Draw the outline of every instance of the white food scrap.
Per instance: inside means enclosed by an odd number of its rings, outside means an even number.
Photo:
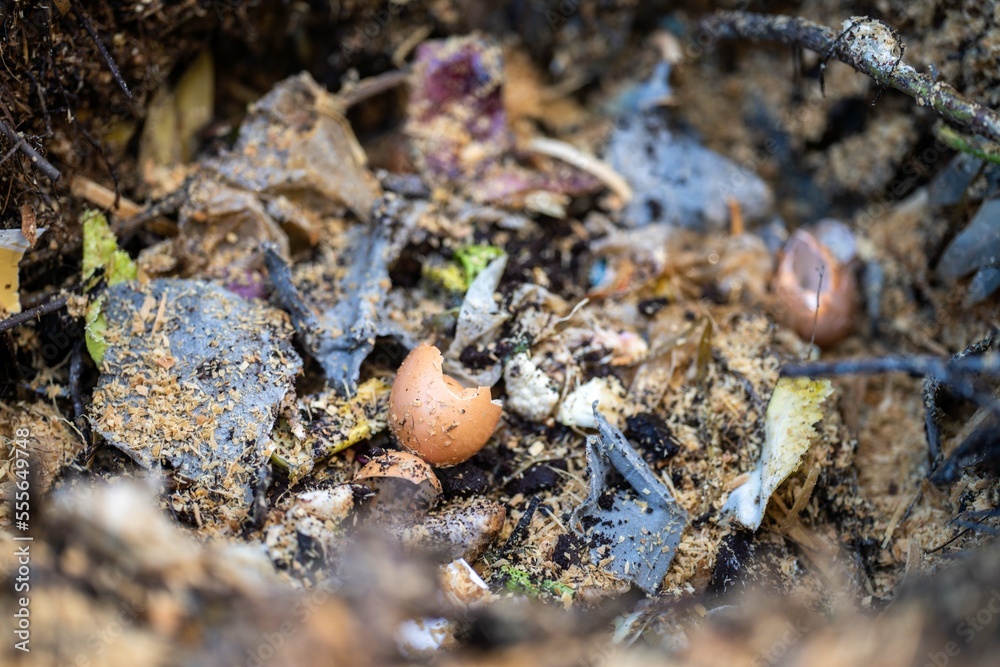
[[[556,420],[563,425],[590,428],[597,428],[593,406],[596,401],[603,414],[616,426],[620,424],[625,406],[625,388],[614,375],[592,379],[571,392],[561,403],[556,414]]]
[[[507,398],[506,405],[508,409],[523,417],[532,421],[541,422],[549,415],[559,400],[559,392],[552,384],[548,376],[539,368],[528,354],[521,352],[513,356],[504,371]]]

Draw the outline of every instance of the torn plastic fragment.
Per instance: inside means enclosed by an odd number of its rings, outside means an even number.
[[[381,194],[380,184],[367,169],[365,154],[342,112],[342,103],[318,84],[309,74],[303,73],[281,81],[264,97],[252,105],[248,116],[241,126],[234,150],[221,158],[209,160],[204,163],[231,183],[249,191],[271,196],[286,194],[301,202],[310,202],[318,208],[329,208],[329,203],[344,204],[363,221],[369,221],[373,204]]]
[[[584,502],[575,509],[572,518],[573,529],[588,540],[593,562],[607,562],[607,568],[620,578],[633,581],[649,595],[657,592],[669,567],[687,521],[687,514],[619,430],[600,414],[595,403],[592,407],[599,434],[587,438],[587,461],[590,478],[590,491]],[[611,466],[622,475],[630,488],[611,490],[607,485]]]
[[[267,211],[264,203],[257,194],[222,183],[214,175],[202,174],[189,186],[187,198],[179,212],[178,235],[172,240],[174,256],[180,261],[182,277],[217,277],[234,282],[251,270],[260,270],[260,258],[256,251],[263,243],[275,243],[283,257],[289,257],[289,243],[287,235]]]
[[[814,426],[823,416],[821,405],[834,392],[830,380],[815,380],[808,378],[780,378],[768,404],[765,422],[765,440],[757,467],[749,473],[747,481],[732,491],[721,512],[731,515],[741,524],[752,530],[759,528],[769,499],[776,488],[796,469],[815,438]]]
[[[444,372],[469,385],[490,387],[498,381],[502,373],[502,365],[498,362],[477,371],[472,371],[463,365],[459,359],[462,353],[467,347],[477,344],[484,346],[492,342],[502,325],[509,319],[510,315],[507,311],[498,307],[494,295],[498,287],[507,263],[507,257],[504,255],[491,261],[487,267],[472,281],[459,313],[455,337],[444,357]]]
[[[695,139],[670,129],[662,118],[653,111],[622,118],[610,140],[605,158],[618,173],[625,178],[635,192],[624,214],[627,226],[644,226],[651,223],[664,222],[691,228],[717,231],[723,229],[729,221],[727,202],[735,199],[745,216],[752,219],[764,215],[772,205],[773,197],[768,185],[753,173],[703,146]],[[647,159],[635,159],[640,154]]]
[[[232,528],[244,519],[251,502],[253,484],[268,458],[269,437],[280,405],[294,389],[293,381],[303,366],[290,341],[292,332],[283,314],[259,301],[247,301],[216,285],[199,281],[163,279],[141,285],[131,282],[109,287],[105,302],[107,352],[90,411],[92,425],[107,441],[148,469],[163,465],[172,469],[178,487],[174,494],[175,509],[193,513],[196,523],[215,523]]]
[[[340,283],[341,297],[333,307],[319,312],[310,305],[293,282],[291,269],[273,244],[264,245],[265,262],[275,291],[276,302],[291,315],[292,322],[304,346],[323,368],[329,386],[345,397],[354,394],[362,362],[372,350],[378,328],[378,322],[389,281],[388,277],[389,245],[386,229],[380,225],[373,230],[358,237],[356,247],[351,248],[350,266]]]
[[[937,268],[938,275],[948,282],[953,282],[973,271],[977,272],[973,279],[967,299],[970,305],[987,298],[1000,282],[996,271],[1000,263],[1000,198],[984,201],[970,223],[951,242],[945,250]]]

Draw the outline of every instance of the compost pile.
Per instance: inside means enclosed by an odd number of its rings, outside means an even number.
[[[577,2],[423,3],[55,2],[49,7],[4,6],[0,162],[6,193],[0,235],[0,317],[5,350],[0,405],[0,598],[5,619],[16,619],[0,650],[4,660],[73,665],[612,664],[992,665],[1000,605],[997,295],[1000,261],[1000,4],[976,2],[789,3],[765,16],[710,3]]]

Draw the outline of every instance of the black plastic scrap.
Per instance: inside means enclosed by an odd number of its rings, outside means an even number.
[[[972,305],[985,299],[1000,287],[1000,223],[1000,198],[985,201],[966,228],[955,237],[945,250],[937,268],[937,273],[947,281],[953,282],[974,271],[976,272],[970,283],[966,298],[967,304]]]
[[[588,540],[594,562],[607,561],[607,569],[621,578],[633,581],[649,595],[656,594],[669,567],[687,521],[687,512],[677,504],[670,493],[630,444],[620,430],[611,424],[599,413],[595,401],[594,410],[599,435],[587,437],[587,460],[590,477],[590,492],[585,501],[573,512],[572,523],[573,529]],[[622,475],[631,488],[611,490],[608,486],[609,464]]]
[[[369,234],[360,235],[359,247],[354,248],[350,267],[342,282],[344,294],[334,307],[318,313],[306,301],[293,282],[290,267],[273,244],[264,244],[265,261],[274,289],[274,300],[288,313],[304,347],[322,366],[329,385],[344,397],[354,394],[362,362],[372,350],[378,328],[378,316],[385,296],[388,279],[389,242],[382,226],[378,226]]]
[[[245,511],[251,499],[253,481],[267,460],[266,450],[279,406],[294,389],[293,382],[303,366],[290,341],[292,331],[278,311],[260,302],[246,300],[212,283],[190,280],[160,279],[145,284],[123,283],[108,288],[104,309],[109,343],[92,408],[92,422],[97,433],[148,469],[164,463],[179,477],[213,490],[225,491],[232,507]],[[217,496],[198,496],[203,515],[212,515]]]
[[[752,171],[705,147],[695,138],[672,128],[657,106],[671,94],[668,80],[670,67],[658,67],[651,79],[635,88],[630,97],[639,104],[619,118],[603,157],[632,187],[634,195],[624,211],[624,223],[631,228],[658,223],[667,223],[695,229],[718,231],[725,228],[729,220],[727,201],[732,199],[738,202],[744,216],[752,219],[764,216],[772,207],[773,195],[768,185]],[[636,160],[635,155],[644,155],[648,159]]]

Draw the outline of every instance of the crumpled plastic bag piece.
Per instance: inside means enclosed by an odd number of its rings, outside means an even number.
[[[799,465],[815,438],[814,425],[823,417],[822,404],[834,391],[830,380],[814,380],[810,378],[780,378],[768,404],[765,421],[765,440],[757,467],[749,473],[747,481],[732,491],[723,508],[721,513],[731,515],[741,524],[752,530],[759,529],[770,497],[777,488]]]
[[[937,268],[938,275],[946,281],[953,282],[973,271],[977,272],[970,287],[970,291],[967,297],[970,303],[975,303],[984,299],[997,287],[999,279],[997,269],[1000,265],[1000,199],[992,199],[984,202],[969,224],[951,242],[945,250]]]
[[[221,498],[220,513],[248,508],[254,481],[267,460],[269,437],[280,405],[294,388],[294,379],[303,366],[290,341],[292,332],[283,314],[261,302],[245,300],[219,286],[202,281],[163,279],[141,285],[130,281],[108,288],[103,309],[108,325],[105,335],[108,345],[91,410],[91,420],[96,432],[147,469],[167,464],[179,479],[226,495],[201,494],[201,516],[210,517]]]
[[[355,391],[361,364],[372,350],[379,327],[380,316],[388,285],[389,242],[386,227],[377,224],[372,231],[357,236],[357,246],[352,249],[349,269],[341,282],[342,292],[340,300],[332,307],[318,312],[303,296],[292,280],[291,268],[273,245],[265,245],[265,262],[275,290],[274,297],[281,307],[288,312],[304,346],[323,368],[328,384],[343,396],[351,396]]]
[[[612,557],[606,568],[623,579],[633,581],[650,596],[656,594],[671,563],[688,518],[686,511],[678,505],[668,490],[618,429],[600,414],[595,401],[594,413],[599,435],[587,437],[587,461],[590,478],[590,490],[586,499],[572,513],[572,527],[590,542],[593,562],[600,562]],[[630,488],[613,490],[608,487],[608,477],[612,467],[624,477]]]
[[[497,382],[502,374],[502,365],[498,362],[475,372],[463,365],[459,359],[462,353],[467,347],[478,343],[485,345],[493,341],[503,325],[510,317],[510,313],[499,307],[494,297],[506,267],[507,258],[505,254],[490,262],[471,284],[461,307],[458,318],[455,337],[444,355],[444,369],[446,373],[471,386],[491,386]]]
[[[362,220],[369,221],[373,204],[381,194],[380,185],[366,167],[366,156],[347,121],[337,100],[305,72],[284,80],[251,107],[250,113],[243,123],[233,152],[205,163],[231,183],[250,191],[274,196],[284,194],[320,210],[329,209],[329,201],[346,205]]]
[[[261,261],[255,251],[263,242],[275,243],[286,258],[289,254],[288,237],[278,224],[266,211],[264,205],[256,194],[221,183],[213,176],[202,176],[193,181],[187,199],[180,211],[179,234],[174,239],[174,253],[181,261],[183,276],[190,276],[196,273],[231,278],[241,275]]]
[[[612,136],[604,158],[634,189],[634,195],[624,212],[624,220],[628,226],[644,226],[651,223],[664,222],[699,230],[714,231],[724,229],[729,220],[728,199],[736,200],[745,216],[751,219],[761,217],[772,207],[773,195],[763,180],[724,157],[699,144],[695,139],[669,129],[665,120],[655,113],[648,112],[621,120]]]

